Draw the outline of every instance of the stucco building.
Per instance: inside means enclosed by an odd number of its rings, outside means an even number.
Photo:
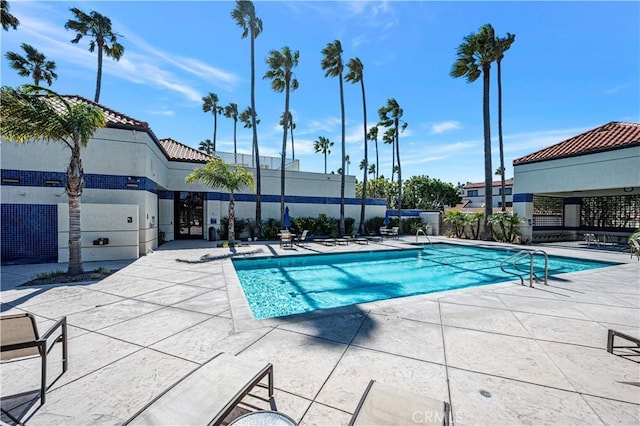
[[[208,239],[210,227],[219,228],[221,218],[227,216],[229,194],[198,184],[187,184],[184,179],[193,169],[206,163],[212,157],[172,139],[158,139],[148,124],[78,96],[64,96],[71,103],[85,103],[98,106],[105,114],[107,126],[97,131],[82,152],[85,185],[82,197],[82,255],[84,261],[134,259],[157,248],[160,234],[166,240],[189,238]],[[71,155],[68,148],[58,143],[37,142],[18,145],[4,141],[0,146],[1,174],[0,182],[2,262],[66,262],[68,258],[68,199],[65,192],[66,169]],[[331,217],[339,217],[340,195],[340,176],[297,171],[298,163],[291,163],[295,166],[286,170],[286,203],[293,217],[314,216],[323,213]],[[261,169],[262,219],[280,218],[280,169]],[[346,175],[345,216],[359,219],[361,200],[355,197],[355,177]],[[237,218],[255,218],[255,193],[243,192],[235,195]],[[384,216],[386,208],[385,201],[380,199],[368,199],[366,217]],[[266,158],[263,164],[281,164]],[[250,173],[256,170],[246,167]]]
[[[640,123],[611,122],[536,152],[514,160],[514,183],[513,210],[527,220],[522,227],[524,240],[534,241],[582,239],[584,232],[601,233],[621,242],[631,233],[640,227]]]

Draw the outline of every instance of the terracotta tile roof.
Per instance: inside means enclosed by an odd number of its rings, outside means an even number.
[[[181,143],[170,138],[164,138],[159,141],[167,154],[168,154],[168,160],[192,162],[200,162],[205,163],[215,157]]]
[[[485,186],[484,182],[479,182],[473,183],[469,182],[464,185],[463,189],[480,188],[484,188]],[[505,186],[513,186],[513,179],[506,179],[505,182]],[[493,181],[492,184],[493,187],[501,187],[501,181]]]
[[[150,129],[147,122],[140,121],[121,113],[97,103],[80,96],[74,95],[62,95],[62,97],[72,105],[83,104],[87,104],[99,108],[103,113],[107,122],[107,127],[113,127],[128,126],[146,129]],[[59,112],[63,111],[64,107],[61,102],[57,101],[55,97],[49,97],[55,109]]]
[[[513,165],[570,157],[592,153],[634,146],[640,144],[640,124],[636,123],[615,122],[614,121],[571,138],[549,147],[523,157],[517,159],[513,161]]]

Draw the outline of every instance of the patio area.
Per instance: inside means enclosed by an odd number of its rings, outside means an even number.
[[[120,270],[100,282],[65,285],[18,287],[37,273],[65,268],[59,264],[2,267],[1,313],[32,312],[41,331],[65,314],[69,324],[69,370],[60,377],[59,348],[50,353],[48,398],[43,406],[38,403],[39,360],[5,363],[1,368],[2,409],[29,425],[90,424],[121,425],[156,396],[221,351],[243,358],[274,363],[276,408],[303,425],[347,425],[370,379],[451,403],[453,425],[561,424],[565,425],[640,424],[640,364],[606,352],[607,329],[614,329],[640,338],[640,262],[624,253],[547,245],[535,246],[555,255],[611,261],[621,265],[554,276],[548,286],[524,287],[517,281],[369,303],[277,319],[255,320],[251,315],[229,258],[199,262],[203,255],[224,256],[230,249],[215,248],[212,241],[177,241],[164,244],[159,250],[134,262],[104,262],[84,269],[102,266]],[[406,237],[374,243],[327,246],[311,242],[302,247],[281,248],[278,241],[237,248],[238,252],[260,250],[259,255],[285,255],[320,252],[364,251],[404,247],[416,238]],[[432,237],[433,242],[478,243],[471,241]],[[3,412],[2,422],[17,423]],[[256,405],[268,410],[268,404],[255,400]]]

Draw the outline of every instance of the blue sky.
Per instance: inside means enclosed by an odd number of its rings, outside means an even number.
[[[327,164],[330,171],[340,167],[340,112],[338,79],[325,78],[320,65],[322,48],[337,38],[342,41],[344,63],[357,55],[364,64],[369,127],[378,121],[377,111],[391,96],[400,102],[408,128],[400,137],[403,177],[427,175],[452,183],[484,180],[481,78],[472,85],[448,75],[463,37],[490,22],[498,35],[515,34],[517,39],[503,59],[503,123],[507,177],[512,176],[511,160],[611,121],[640,122],[640,2],[446,2],[406,1],[302,2],[259,1],[255,3],[257,14],[263,21],[263,33],[256,39],[256,107],[260,119],[259,140],[261,155],[279,156],[283,133],[277,122],[284,108],[284,95],[271,90],[269,81],[263,79],[268,51],[286,46],[300,51],[299,67],[294,71],[301,87],[291,95],[291,107],[297,127],[295,131],[295,152],[303,171],[323,172],[323,156],[313,152],[313,141],[323,135],[335,143]],[[22,22],[17,31],[2,32],[2,84],[13,86],[29,82],[10,69],[4,54],[8,51],[22,52],[19,44],[27,42],[56,62],[59,77],[50,88],[62,94],[75,94],[94,99],[97,55],[88,51],[88,39],[72,45],[73,32],[64,29],[65,22],[72,17],[69,7],[77,7],[88,13],[94,10],[109,17],[126,51],[119,63],[105,57],[100,104],[149,123],[158,138],[170,137],[195,148],[203,139],[212,138],[213,117],[203,112],[201,98],[211,91],[219,96],[222,106],[234,101],[242,109],[250,104],[249,43],[229,15],[236,3],[227,1],[178,1],[28,2],[9,1],[11,12]],[[348,172],[362,179],[358,165],[363,156],[362,98],[359,85],[345,83],[347,153],[352,161]],[[218,150],[233,152],[233,122],[221,116],[218,121]],[[497,90],[494,65],[492,69],[492,106],[493,170],[499,166],[497,138]],[[391,169],[391,148],[379,142],[380,171],[389,178]],[[250,153],[251,130],[238,127],[238,147],[241,152]]]

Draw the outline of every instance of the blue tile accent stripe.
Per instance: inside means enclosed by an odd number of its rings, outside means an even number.
[[[172,191],[158,191],[158,199],[167,200],[173,200],[174,198],[174,192]]]
[[[57,205],[18,204],[1,204],[1,254],[2,264],[31,263],[57,262],[58,252]]]
[[[514,194],[513,197],[513,202],[516,203],[533,202],[533,194],[521,193],[519,194]]]
[[[582,203],[582,198],[578,197],[571,197],[569,198],[565,198],[564,200],[564,204],[567,205],[581,205]]]
[[[66,173],[60,172],[50,172],[2,169],[1,174],[0,185],[15,186],[44,187],[64,187],[66,180]],[[157,183],[147,177],[92,174],[84,174],[85,183],[84,188],[91,189],[142,190],[157,193]]]

